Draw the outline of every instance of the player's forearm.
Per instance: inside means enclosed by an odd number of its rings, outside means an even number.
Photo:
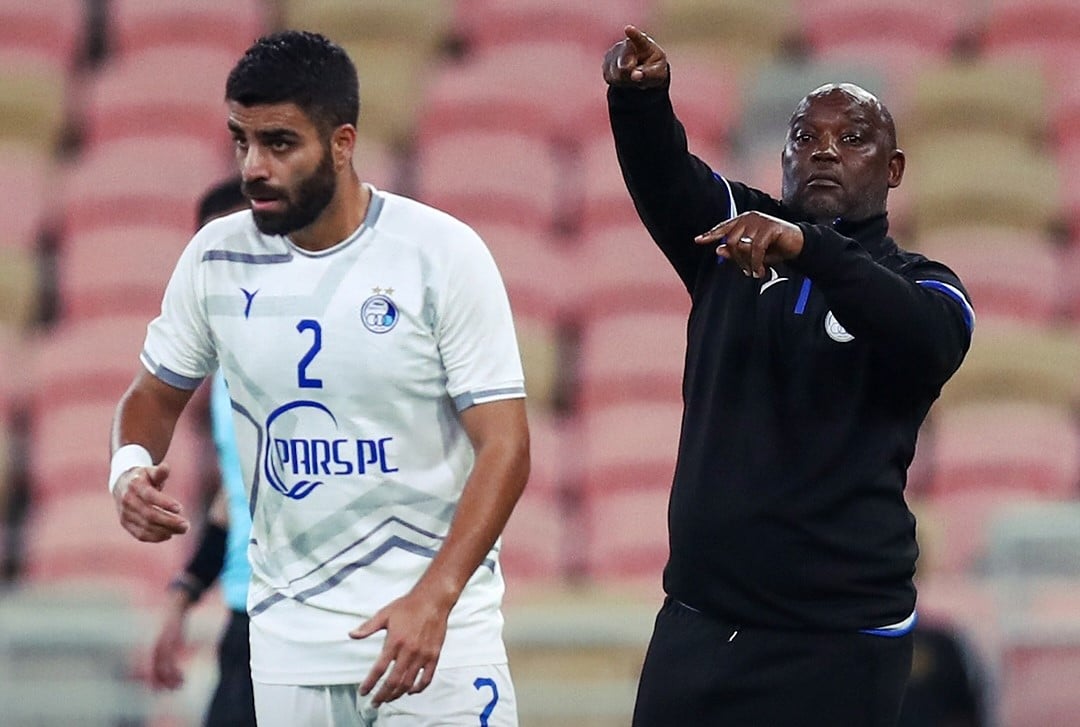
[[[161,462],[167,451],[178,419],[192,393],[173,388],[157,380],[147,372],[141,372],[119,401],[111,433],[111,452],[126,444],[138,444],[147,449],[155,462]]]

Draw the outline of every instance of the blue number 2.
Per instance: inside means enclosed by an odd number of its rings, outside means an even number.
[[[480,727],[488,727],[488,720],[498,701],[499,697],[498,690],[495,681],[490,678],[477,678],[473,684],[475,689],[479,690],[485,687],[489,687],[492,691],[493,695],[491,700],[485,707],[479,716]]]
[[[298,322],[297,329],[301,333],[307,330],[313,331],[314,337],[312,346],[298,364],[298,387],[303,388],[322,388],[323,384],[322,380],[317,378],[309,378],[306,373],[306,369],[321,349],[321,326],[317,321],[310,319],[305,319]]]

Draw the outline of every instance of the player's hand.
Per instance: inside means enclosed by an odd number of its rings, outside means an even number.
[[[756,278],[766,277],[767,267],[797,257],[802,250],[804,239],[801,228],[791,223],[753,210],[727,220],[695,238],[695,243],[704,245],[717,244],[716,254],[723,259],[734,261],[748,276]]]
[[[146,542],[161,542],[169,539],[174,535],[186,533],[191,525],[184,516],[181,502],[161,491],[168,476],[169,469],[166,463],[149,467],[134,467],[123,473],[119,479],[113,493],[122,526],[138,540]]]
[[[667,82],[669,75],[668,62],[664,50],[651,38],[633,25],[627,25],[624,29],[626,38],[616,43],[606,52],[603,63],[603,77],[608,84],[618,86],[632,86],[642,88],[658,87]]]
[[[359,689],[362,697],[370,693],[386,674],[384,680],[372,699],[374,707],[407,694],[414,694],[422,691],[431,683],[446,634],[449,609],[439,605],[436,599],[415,590],[379,610],[373,617],[349,634],[350,638],[362,639],[382,630],[387,631],[381,654]]]
[[[153,645],[150,678],[151,686],[156,689],[177,689],[184,684],[184,676],[180,666],[180,656],[185,647],[184,622],[184,615],[173,609],[169,612]]]

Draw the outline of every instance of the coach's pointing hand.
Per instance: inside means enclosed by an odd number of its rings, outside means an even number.
[[[626,38],[613,45],[604,56],[603,71],[604,80],[610,85],[649,88],[660,86],[667,82],[669,75],[669,69],[666,55],[663,49],[645,33],[632,25],[627,25],[624,29]]]

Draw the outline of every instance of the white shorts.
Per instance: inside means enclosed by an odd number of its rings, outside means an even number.
[[[404,696],[375,708],[371,707],[371,697],[377,689],[366,697],[359,696],[357,684],[320,686],[274,685],[253,681],[256,717],[259,727],[518,727],[515,693],[507,664],[499,665],[437,669],[433,681],[422,693]]]

